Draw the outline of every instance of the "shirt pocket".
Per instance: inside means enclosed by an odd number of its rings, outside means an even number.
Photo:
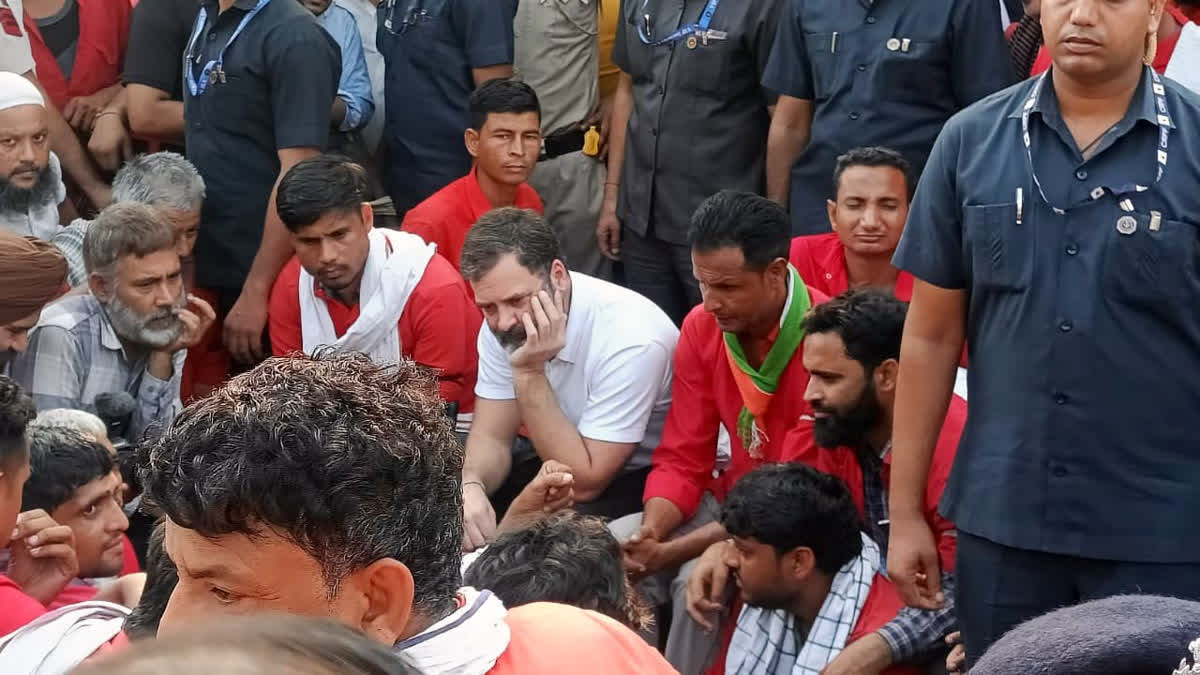
[[[676,62],[671,69],[679,68],[679,85],[682,89],[696,93],[708,95],[722,95],[729,89],[731,61],[737,57],[738,44],[733,34],[728,34],[726,38],[718,40],[710,39],[707,44],[697,37],[694,49],[686,46],[693,36],[684,37],[676,45]]]
[[[1016,224],[1016,204],[967,206],[964,213],[964,226],[971,265],[973,289],[999,291],[1022,291],[1028,288],[1032,274],[1032,240],[1034,233],[1030,226]]]
[[[653,50],[657,48],[668,49],[667,45],[652,47],[641,40],[638,30],[642,20],[640,11],[641,3],[636,0],[624,0],[625,12],[623,19],[626,23],[624,31],[625,51],[628,61],[629,75],[636,82],[645,82],[653,80]]]
[[[391,18],[391,26],[388,30],[390,39],[402,48],[413,64],[428,68],[446,67],[441,57],[443,44],[453,44],[452,31],[449,22],[448,0],[428,0],[412,2],[397,0],[394,14]]]
[[[840,34],[828,33],[806,33],[804,39],[810,70],[814,101],[822,101],[828,99],[836,89],[836,54],[833,49],[837,46],[835,40],[844,44],[847,39]]]
[[[1140,213],[1123,214],[1119,217],[1130,217],[1136,221],[1136,229],[1129,235],[1122,234],[1110,224],[1104,256],[1103,281],[1106,292],[1111,292],[1115,298],[1136,305],[1159,305],[1181,299],[1193,299],[1200,295],[1200,225],[1178,220],[1161,219],[1157,230],[1150,230],[1151,216]]]
[[[944,52],[942,42],[909,40],[906,51],[903,38],[891,38],[875,46],[881,54],[876,69],[876,84],[875,91],[882,92],[882,98],[889,101],[927,103],[932,100],[940,100],[949,96],[943,73],[948,72],[945,66],[949,56]],[[894,51],[888,46],[897,46]]]

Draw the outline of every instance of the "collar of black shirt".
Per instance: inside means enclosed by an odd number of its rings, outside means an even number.
[[[1143,74],[1125,116],[1116,128],[1120,130],[1129,129],[1137,120],[1144,120],[1156,126],[1159,124],[1156,102],[1152,87],[1152,81],[1148,71],[1144,70]],[[1048,120],[1061,120],[1061,114],[1053,85],[1051,71],[1046,71],[1047,80],[1044,85],[1032,112]],[[1021,117],[1029,93],[1026,89],[1026,94],[1014,102],[1014,106],[1007,117],[1017,119]],[[1030,79],[1030,86],[1036,86],[1036,79]],[[1174,122],[1170,121],[1169,128],[1174,129]]]

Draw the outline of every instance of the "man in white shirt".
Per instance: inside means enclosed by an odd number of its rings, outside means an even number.
[[[472,551],[494,537],[497,517],[487,496],[491,494],[502,509],[504,493],[520,491],[544,461],[555,460],[570,467],[578,511],[613,518],[639,511],[651,452],[657,445],[670,401],[672,360],[679,332],[665,313],[645,297],[605,281],[566,270],[555,231],[533,212],[504,207],[485,214],[468,232],[462,251],[461,266],[490,330],[480,330],[475,416],[467,442],[463,474],[464,548]]]
[[[67,197],[57,157],[50,150],[48,116],[44,98],[38,87],[24,77],[10,72],[0,72],[0,227],[14,234],[49,239],[60,229],[59,204]]]

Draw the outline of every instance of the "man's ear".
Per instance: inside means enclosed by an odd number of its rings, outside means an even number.
[[[837,203],[833,200],[827,199],[826,203],[827,207],[827,215],[832,231],[837,231]]]
[[[555,290],[565,291],[569,284],[569,273],[564,263],[560,260],[555,260],[552,264],[550,273],[551,279],[551,285]]]
[[[768,278],[786,283],[789,275],[788,269],[790,262],[784,258],[776,258],[770,262],[764,270]]]
[[[464,141],[468,152],[473,158],[477,158],[478,156],[480,137],[480,131],[469,128],[464,131]]]
[[[390,646],[409,636],[406,629],[412,617],[412,607],[414,596],[414,584],[411,572],[403,563],[391,558],[383,558],[352,574],[343,583],[341,594],[349,593],[355,597],[345,599],[357,616],[351,617],[354,626],[372,640]]]
[[[110,300],[114,292],[114,283],[105,279],[103,275],[94,272],[88,275],[88,285],[91,292],[97,299],[103,302]]]
[[[894,392],[896,385],[898,374],[898,368],[899,364],[897,359],[887,359],[876,368],[873,375],[875,387],[878,392]]]
[[[362,221],[368,231],[374,227],[374,219],[373,208],[370,203],[364,201],[361,205],[361,209],[360,213]]]
[[[815,554],[810,547],[798,547],[784,554],[784,572],[791,580],[802,581],[808,578],[816,568]]]

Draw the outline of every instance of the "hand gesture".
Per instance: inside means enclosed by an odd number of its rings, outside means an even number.
[[[727,539],[711,545],[700,557],[686,583],[685,594],[688,614],[707,631],[712,632],[717,626],[716,616],[726,607],[726,589],[730,574],[730,570],[725,561],[730,544]]]
[[[659,542],[658,535],[653,531],[644,525],[626,541],[622,543],[623,563],[632,580],[636,581],[665,569],[669,564],[663,542]]]
[[[462,548],[463,552],[470,552],[483,547],[495,538],[497,529],[496,516],[487,494],[482,484],[475,480],[466,480],[462,486],[463,508],[464,508],[463,521],[464,528]]]
[[[563,463],[553,460],[546,460],[539,472],[512,502],[497,529],[498,533],[514,531],[527,526],[542,517],[573,505],[573,478],[570,468]]]
[[[27,594],[43,604],[49,604],[78,573],[78,565],[73,532],[69,526],[59,525],[41,508],[19,514],[10,542],[11,557],[8,576]]]
[[[620,252],[620,223],[614,210],[604,209],[597,224],[596,236],[599,249],[604,256],[614,261],[619,260]]]
[[[889,577],[908,606],[926,610],[937,610],[943,606],[944,598],[941,587],[941,579],[937,548],[930,527],[921,516],[899,518],[892,513],[887,563],[886,567]]]
[[[187,306],[180,311],[179,317],[184,326],[178,338],[163,351],[174,353],[194,346],[199,342],[216,319],[215,311],[206,301],[196,296],[189,294],[187,298]]]
[[[89,152],[103,169],[112,172],[117,170],[123,162],[133,156],[132,140],[120,115],[106,114],[97,117],[87,146]]]
[[[90,133],[95,123],[97,114],[112,102],[119,91],[119,87],[108,87],[88,96],[81,96],[70,99],[62,111],[62,116],[76,130],[83,133]]]
[[[946,643],[951,646],[951,650],[947,656],[946,661],[946,668],[948,673],[966,673],[966,668],[965,647],[961,640],[961,632],[953,632],[945,638]]]
[[[232,357],[237,361],[244,364],[256,363],[264,358],[262,339],[267,320],[267,298],[254,296],[243,291],[225,318],[223,325],[224,342]]]
[[[565,346],[567,314],[565,306],[565,298],[562,291],[555,290],[553,300],[547,291],[541,290],[530,299],[530,312],[523,314],[522,319],[526,334],[525,342],[510,354],[510,364],[514,370],[543,370],[545,363],[551,359]]]

